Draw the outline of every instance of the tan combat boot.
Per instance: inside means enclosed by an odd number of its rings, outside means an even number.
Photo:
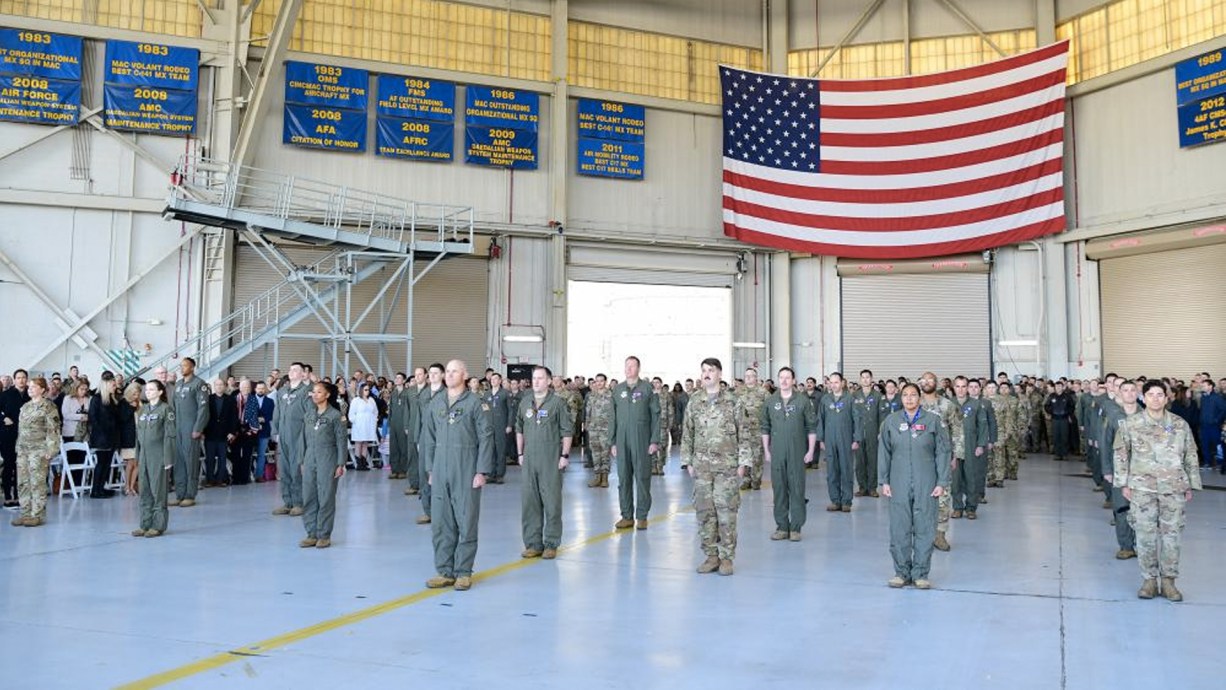
[[[1138,592],[1137,597],[1143,599],[1153,599],[1156,595],[1158,590],[1157,585],[1157,580],[1152,578],[1147,578]]]
[[[634,521],[628,518],[623,518],[618,520],[615,524],[615,529],[621,530],[622,529],[628,529],[634,526]]]
[[[305,513],[303,506],[296,506],[291,508],[288,514],[292,517],[296,517],[301,516]]]
[[[1136,551],[1129,549],[1120,549],[1115,556],[1118,560],[1126,560],[1137,557]]]
[[[721,576],[729,576],[734,574],[733,561],[728,559],[721,559],[719,562],[719,566],[718,571]]]
[[[648,527],[648,521],[644,519],[640,520],[635,520],[635,526],[636,530],[646,530]]]
[[[919,578],[914,581],[914,585],[916,589],[925,590],[931,589],[932,585],[928,579],[924,578]]]
[[[601,481],[600,488],[609,488],[608,480],[609,476],[609,472],[602,472],[601,475]]]
[[[425,584],[427,588],[434,589],[438,589],[450,586],[456,584],[456,578],[443,575],[440,574],[427,580]]]
[[[586,485],[590,488],[599,488],[601,485],[601,473],[595,473],[593,477]]]
[[[422,514],[416,518],[416,524],[422,525],[431,523],[431,516]]]
[[[272,511],[272,515],[277,516],[282,516],[290,514],[290,508],[283,506],[279,506]]]
[[[944,532],[938,531],[933,543],[934,548],[944,552],[950,551],[951,547],[947,540]]]
[[[311,548],[316,546],[318,542],[317,538],[310,537],[306,537],[298,543],[301,548]]]
[[[554,560],[557,556],[557,548],[546,548],[542,553],[541,558],[545,560]]]
[[[532,559],[541,557],[543,551],[532,548],[525,548],[521,553],[521,558],[526,559]]]
[[[773,541],[779,541],[784,540],[788,538],[788,532],[777,530],[771,534],[770,539]]]
[[[906,583],[906,579],[900,576],[896,575],[887,581],[887,585],[891,588],[900,588],[904,587]]]
[[[472,588],[472,580],[471,576],[459,576],[454,583],[454,589],[457,591],[466,591]]]
[[[1183,599],[1182,593],[1175,587],[1174,578],[1164,577],[1161,580],[1161,594],[1167,599],[1172,602],[1181,602]]]
[[[708,574],[716,571],[720,566],[720,560],[715,556],[708,556],[703,562],[703,563],[698,566],[697,571],[700,574]]]

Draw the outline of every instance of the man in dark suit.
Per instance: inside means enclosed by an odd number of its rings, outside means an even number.
[[[236,440],[239,432],[239,415],[235,397],[227,394],[225,382],[219,378],[213,381],[211,394],[208,402],[210,415],[205,431],[205,486],[223,486],[229,484],[229,474],[227,464],[228,446]]]
[[[231,461],[232,467],[231,484],[242,485],[250,483],[251,479],[252,464],[256,451],[260,427],[259,420],[259,407],[256,397],[253,393],[253,386],[250,379],[244,378],[238,383],[234,396],[239,422],[238,432]]]
[[[265,482],[266,455],[271,436],[272,421],[275,408],[273,396],[269,395],[267,385],[263,382],[256,382],[255,391],[256,420],[259,426],[259,432],[257,438],[255,476],[257,482]]]

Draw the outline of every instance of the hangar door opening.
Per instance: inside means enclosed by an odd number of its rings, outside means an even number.
[[[1222,299],[1210,291],[1197,290],[1207,280],[1210,285],[1226,264],[1226,243],[1099,259],[1103,361],[1104,371],[1112,371],[1128,377],[1143,375],[1151,377],[1176,376],[1187,380],[1196,372],[1207,371],[1216,378],[1226,371],[1226,321],[1222,317]],[[1093,251],[1087,246],[1087,256],[1097,258],[1108,252]]]
[[[731,378],[732,326],[732,289],[736,268],[734,256],[707,256],[689,253],[616,251],[599,248],[571,247],[567,269],[568,291],[567,375],[604,373],[611,378],[623,379],[624,358],[632,354],[641,358],[643,377],[659,376],[668,384],[699,376],[699,362],[706,357],[717,357],[725,364],[725,378]]]
[[[871,369],[878,379],[905,377],[913,380],[929,369],[940,378],[958,376],[987,376],[991,375],[990,300],[988,266],[977,257],[950,263],[946,260],[935,262],[941,266],[952,265],[961,269],[951,272],[934,272],[933,262],[918,262],[913,266],[893,264],[888,274],[866,274],[859,264],[839,262],[842,293],[842,345],[844,374],[854,378],[861,369]]]

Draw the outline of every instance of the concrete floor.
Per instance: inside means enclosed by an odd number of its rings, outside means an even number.
[[[1109,515],[1076,462],[1056,463],[1038,455],[1022,464],[1022,480],[991,492],[977,522],[955,521],[949,535],[955,550],[934,555],[934,591],[890,590],[885,499],[858,499],[852,515],[826,514],[824,472],[808,472],[810,513],[803,543],[773,542],[770,488],[744,496],[735,577],[694,574],[700,560],[687,480],[672,461],[666,477],[656,479],[653,521],[648,531],[613,534],[617,490],[587,490],[582,467],[567,473],[564,550],[556,562],[520,561],[519,473],[512,467],[506,484],[484,490],[477,584],[469,593],[424,590],[423,581],[433,574],[429,528],[412,524],[420,509],[385,472],[352,473],[343,480],[333,549],[298,549],[302,520],[268,515],[279,495],[276,483],[202,491],[197,508],[172,509],[169,534],[159,539],[133,539],[137,500],[50,499],[48,526],[35,529],[0,526],[0,686],[15,688],[155,687],[352,688],[413,684],[428,688],[515,687],[619,688],[758,687],[851,688],[972,687],[985,688],[1222,687],[1226,664],[1219,647],[1226,592],[1220,585],[1226,491],[1205,491],[1194,496],[1184,538],[1182,604],[1135,599],[1140,577],[1136,561],[1117,562]]]

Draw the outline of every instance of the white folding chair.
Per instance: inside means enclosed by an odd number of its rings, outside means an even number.
[[[114,451],[109,477],[108,477],[104,488],[112,490],[117,490],[122,491],[126,486],[126,464],[123,459],[119,450]]]
[[[88,491],[91,482],[93,469],[96,463],[96,458],[93,450],[89,448],[88,444],[79,442],[62,443],[58,465],[62,473],[61,485],[59,496],[69,493],[75,499],[79,498],[79,494]],[[84,453],[83,459],[78,463],[71,463],[69,455],[69,451],[80,451]],[[82,471],[81,484],[77,484],[73,475],[76,470]]]

